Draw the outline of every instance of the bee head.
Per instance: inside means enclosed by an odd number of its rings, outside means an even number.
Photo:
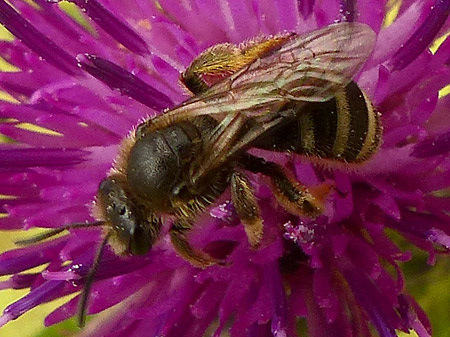
[[[120,181],[117,177],[112,176],[105,179],[100,183],[97,194],[98,206],[104,219],[111,227],[110,245],[118,255],[141,255],[147,253],[158,236],[160,225],[159,219],[152,214],[150,216],[128,196],[124,188],[124,183]]]

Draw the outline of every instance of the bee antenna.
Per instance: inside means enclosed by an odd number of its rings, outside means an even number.
[[[100,262],[102,256],[106,245],[111,235],[111,230],[105,236],[102,242],[98,247],[94,258],[93,263],[87,275],[85,283],[82,291],[80,295],[80,299],[78,303],[78,326],[81,328],[85,326],[87,309],[88,298],[92,284],[94,280],[95,275],[98,269]]]
[[[16,241],[15,240],[15,244],[20,245],[28,245],[40,242],[57,235],[65,230],[81,228],[88,228],[101,226],[105,226],[107,224],[103,221],[95,221],[97,222],[87,223],[86,222],[80,223],[74,223],[58,228],[53,229],[29,238]]]

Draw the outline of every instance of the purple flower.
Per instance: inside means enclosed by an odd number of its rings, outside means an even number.
[[[228,265],[198,269],[178,257],[165,233],[146,256],[118,257],[108,248],[103,255],[89,298],[90,315],[120,303],[112,319],[97,324],[96,329],[80,332],[84,336],[219,336],[228,329],[232,336],[296,336],[300,320],[306,319],[309,336],[396,336],[396,331],[415,330],[420,337],[431,336],[431,328],[425,314],[411,296],[405,292],[400,264],[411,258],[387,234],[393,230],[428,253],[431,265],[437,253],[447,253],[450,248],[450,199],[437,192],[450,186],[450,96],[438,97],[439,90],[450,83],[450,39],[446,39],[434,54],[427,47],[449,27],[450,0],[404,0],[395,21],[385,28],[386,1],[297,1],[291,0],[157,1],[72,0],[82,11],[92,29],[86,29],[64,13],[55,1],[35,0],[37,7],[18,0],[9,1],[16,8],[0,0],[0,22],[18,39],[0,42],[0,55],[21,71],[0,73],[0,87],[14,98],[12,102],[0,101],[0,132],[17,142],[0,145],[0,194],[12,197],[0,199],[2,212],[9,215],[0,219],[1,229],[55,228],[72,223],[94,221],[90,213],[96,190],[117,156],[119,142],[143,119],[188,99],[178,80],[180,74],[203,49],[222,42],[238,43],[255,36],[290,31],[301,33],[344,20],[366,23],[377,33],[377,45],[356,80],[382,114],[383,143],[375,158],[355,169],[318,167],[299,156],[278,155],[277,160],[299,180],[311,187],[327,181],[335,185],[326,202],[324,214],[315,220],[293,216],[276,203],[264,177],[252,176],[264,220],[264,237],[260,249],[251,249],[226,191],[191,234],[194,246],[228,252]],[[78,229],[63,237],[0,254],[0,275],[12,275],[0,287],[17,289],[30,288],[29,294],[6,308],[0,320],[1,326],[40,304],[81,291],[102,235],[98,229]],[[45,324],[55,324],[76,314],[78,296],[48,315]],[[42,273],[27,273],[28,268],[47,265]],[[24,122],[45,128],[46,133],[24,127]]]

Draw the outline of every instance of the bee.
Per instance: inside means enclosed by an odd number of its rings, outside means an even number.
[[[264,232],[260,209],[247,172],[265,175],[270,182],[274,195],[282,207],[292,214],[316,218],[323,210],[323,200],[329,188],[308,189],[277,164],[251,154],[247,151],[252,148],[297,154],[325,161],[331,161],[350,165],[366,161],[377,151],[381,137],[380,118],[367,96],[352,79],[365,62],[374,47],[375,34],[367,25],[356,23],[339,23],[301,35],[290,33],[258,38],[239,45],[221,44],[211,47],[198,56],[181,75],[181,82],[193,95],[190,99],[154,118],[148,119],[138,125],[122,143],[120,153],[108,176],[100,183],[93,212],[97,222],[71,224],[19,242],[23,244],[35,243],[51,237],[67,229],[101,226],[105,229],[105,237],[99,248],[85,283],[79,306],[80,325],[84,324],[88,294],[105,245],[109,244],[117,255],[135,255],[147,253],[158,239],[162,224],[166,221],[172,222],[169,232],[172,244],[177,253],[193,265],[203,268],[224,262],[192,247],[189,241],[189,233],[199,216],[230,187],[232,201],[245,230],[251,247],[258,248]]]

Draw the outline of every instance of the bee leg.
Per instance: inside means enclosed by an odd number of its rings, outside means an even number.
[[[317,193],[313,193],[308,189],[292,177],[287,176],[285,172],[278,164],[250,155],[246,155],[242,162],[246,170],[256,173],[260,173],[269,177],[273,186],[273,193],[280,204],[289,212],[296,215],[308,216],[314,218],[321,214],[323,210],[323,200],[329,190],[329,186],[317,191]]]
[[[227,78],[249,64],[278,48],[282,45],[294,35],[293,33],[283,33],[275,36],[252,39],[238,45],[227,43],[218,44],[207,49],[195,58],[185,71],[181,75],[180,79],[187,89],[194,94],[202,93],[212,86],[225,78]]]
[[[198,267],[203,268],[216,264],[222,264],[222,261],[214,258],[203,252],[195,249],[192,247],[188,240],[187,235],[192,226],[187,220],[179,219],[173,224],[170,230],[171,241],[176,251],[179,255],[190,263],[194,266]]]
[[[250,244],[253,248],[257,248],[259,245],[263,235],[263,221],[261,217],[261,212],[253,192],[253,189],[247,177],[243,173],[234,171],[231,177],[231,194],[233,203],[242,222]]]

